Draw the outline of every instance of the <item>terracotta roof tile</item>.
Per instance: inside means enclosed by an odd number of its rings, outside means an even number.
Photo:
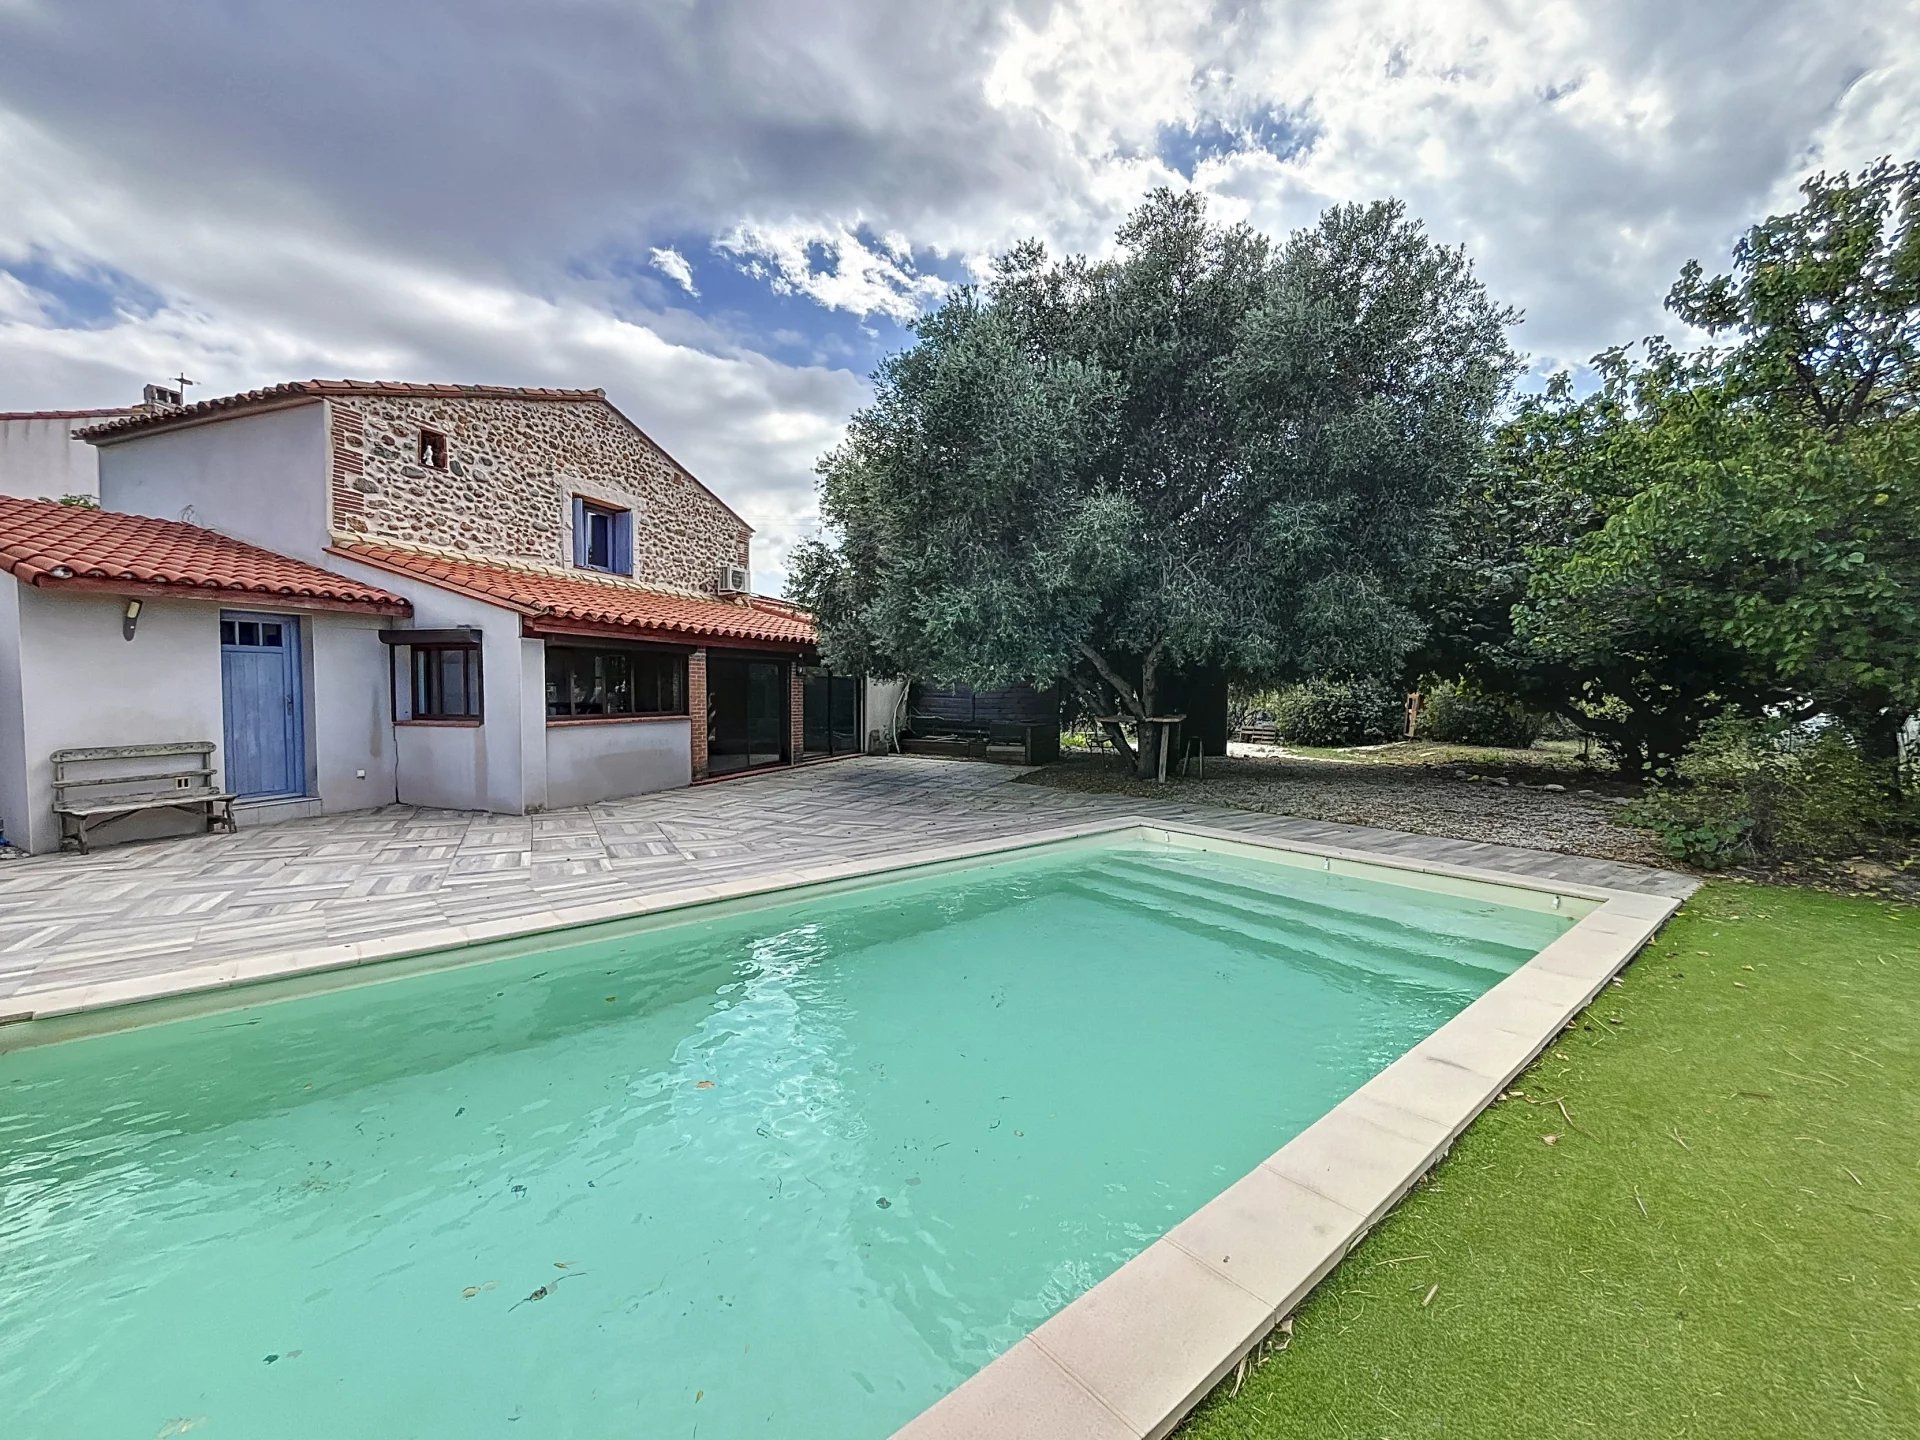
[[[132,432],[228,412],[273,405],[284,401],[358,395],[430,399],[509,399],[587,402],[605,402],[604,390],[376,381],[311,379],[284,382],[230,395],[211,397],[178,407],[147,409],[78,432],[81,439],[108,439]]]
[[[132,414],[133,407],[112,407],[108,408],[0,412],[0,421],[104,419]]]
[[[538,622],[634,630],[658,636],[753,641],[805,647],[814,644],[815,628],[805,613],[783,602],[760,603],[685,595],[617,577],[570,573],[356,542],[337,545],[333,553],[502,604]]]
[[[230,599],[249,597],[311,608],[332,608],[406,614],[412,606],[395,594],[197,526],[155,518],[0,495],[0,565],[22,583],[48,589],[110,590],[134,587],[180,592],[182,598]]]

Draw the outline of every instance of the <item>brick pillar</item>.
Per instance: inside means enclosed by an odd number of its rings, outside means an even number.
[[[708,775],[708,726],[707,651],[702,647],[691,652],[687,662],[687,694],[690,725],[690,742],[693,779],[699,779]]]
[[[790,764],[799,763],[804,753],[804,684],[801,664],[796,660],[789,663],[790,689],[790,750],[788,760]]]

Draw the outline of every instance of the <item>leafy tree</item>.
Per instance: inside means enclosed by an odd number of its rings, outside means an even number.
[[[1648,469],[1647,430],[1629,420],[1635,411],[1634,379],[1623,352],[1610,352],[1595,360],[1607,380],[1593,396],[1576,397],[1566,376],[1556,377],[1543,394],[1524,398],[1498,435],[1487,464],[1446,516],[1445,539],[1420,591],[1419,610],[1429,623],[1429,638],[1413,658],[1413,671],[1462,676],[1532,707],[1558,715],[1598,738],[1624,772],[1642,774],[1667,769],[1707,717],[1730,703],[1749,709],[1782,698],[1733,647],[1707,637],[1692,619],[1638,595],[1578,616],[1556,611],[1559,626],[1546,625],[1532,601],[1566,562],[1567,557],[1639,491]]]
[[[845,443],[821,462],[821,505],[831,539],[800,548],[792,589],[820,618],[823,648],[834,662],[983,685],[1064,677],[1096,713],[1136,726],[1139,772],[1153,771],[1153,716],[1163,675],[1176,666],[1262,675],[1389,672],[1420,633],[1405,594],[1433,538],[1433,513],[1473,466],[1514,364],[1504,333],[1516,316],[1489,301],[1462,252],[1434,244],[1396,202],[1337,207],[1278,247],[1250,227],[1211,224],[1198,195],[1156,192],[1120,229],[1114,258],[1053,260],[1034,242],[1007,254],[984,287],[960,291],[916,326],[916,344],[881,365],[874,402],[854,417]]]
[[[1689,262],[1667,297],[1667,308],[1680,319],[1735,344],[1714,358],[1729,397],[1761,406],[1769,415],[1836,435],[1914,411],[1920,400],[1920,161],[1897,165],[1882,158],[1854,180],[1847,174],[1817,174],[1802,184],[1802,208],[1752,227],[1734,248],[1732,273],[1706,277],[1698,261]]]
[[[1522,408],[1502,433],[1497,466],[1450,519],[1460,554],[1434,571],[1427,590],[1438,655],[1599,732],[1627,766],[1663,769],[1721,707],[1836,713],[1871,757],[1891,759],[1902,719],[1920,706],[1920,182],[1920,166],[1881,162],[1860,176],[1813,176],[1799,210],[1755,225],[1735,248],[1732,273],[1710,277],[1691,262],[1668,296],[1669,310],[1721,342],[1690,353],[1650,340],[1641,359],[1617,349],[1598,356],[1599,390],[1576,397],[1564,377]]]

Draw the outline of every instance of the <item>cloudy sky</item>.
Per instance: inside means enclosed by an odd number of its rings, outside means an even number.
[[[126,403],[144,381],[186,371],[200,397],[310,375],[605,387],[611,397],[758,526],[756,586],[777,591],[785,548],[813,526],[812,465],[863,399],[873,362],[905,339],[904,322],[1010,242],[1034,234],[1062,249],[1096,250],[1146,189],[1191,184],[1214,196],[1218,213],[1281,233],[1336,201],[1400,195],[1442,240],[1466,243],[1494,293],[1527,313],[1519,339],[1539,374],[1660,328],[1659,298],[1685,258],[1717,256],[1756,215],[1790,205],[1797,178],[1920,145],[1920,0],[1347,0],[926,0],[332,0],[323,6],[236,0],[0,0],[0,410]]]

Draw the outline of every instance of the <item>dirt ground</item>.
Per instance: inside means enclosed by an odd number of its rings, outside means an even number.
[[[1573,742],[1544,742],[1526,751],[1408,742],[1342,749],[1232,744],[1229,756],[1205,760],[1204,775],[1172,778],[1165,787],[1136,779],[1112,754],[1069,749],[1061,762],[1022,777],[1022,782],[1078,791],[1168,798],[1331,821],[1536,848],[1673,869],[1688,868],[1659,853],[1647,833],[1618,823],[1620,806],[1640,789]],[[1920,902],[1920,854],[1902,852],[1734,870],[1729,879],[1803,884],[1836,892]]]
[[[1190,774],[1162,785],[1137,781],[1113,755],[1069,752],[1063,761],[1023,777],[1024,782],[1078,791],[1158,797],[1533,848],[1646,864],[1664,864],[1644,833],[1617,824],[1618,806],[1634,791],[1605,769],[1580,764],[1577,747],[1512,751],[1408,743],[1341,751],[1234,745],[1228,758],[1208,758],[1202,779]]]

